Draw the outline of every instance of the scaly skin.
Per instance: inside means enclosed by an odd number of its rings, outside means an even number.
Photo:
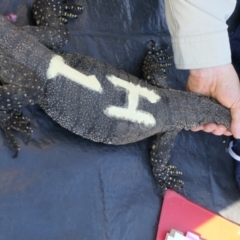
[[[8,63],[9,69],[13,66],[22,66],[23,70],[18,71],[19,76],[30,75],[35,76],[21,80],[8,78],[9,72],[4,76],[4,82],[8,82],[7,87],[16,86],[22,98],[21,102],[17,101],[11,96],[12,106],[0,108],[0,112],[28,105],[30,99],[32,104],[39,103],[48,115],[66,129],[91,140],[108,144],[120,145],[138,141],[153,135],[157,135],[151,154],[151,160],[154,176],[161,189],[172,188],[178,190],[184,184],[174,177],[182,174],[174,168],[167,164],[169,159],[174,137],[181,129],[187,129],[210,122],[226,125],[229,129],[231,120],[229,110],[208,98],[192,93],[156,87],[127,73],[100,62],[95,59],[76,53],[65,53],[57,54],[42,45],[34,36],[38,28],[25,27],[21,29],[15,27],[0,15],[0,47],[2,54],[2,60],[0,57],[0,67],[4,63],[5,58],[9,59]],[[144,67],[146,76],[151,75],[149,81],[154,74],[154,80],[163,79],[163,71],[168,65],[166,56],[161,52],[151,49],[147,55]],[[48,46],[62,45],[62,41],[55,43],[51,37],[52,27],[45,26],[44,31],[47,38],[39,40]],[[52,12],[50,17],[61,22],[61,18]],[[65,35],[66,29],[61,26],[60,36]],[[26,86],[27,96],[21,93]],[[155,60],[159,53],[163,58]],[[5,104],[5,97],[0,101]],[[6,93],[4,86],[0,89]],[[46,14],[51,10],[47,9]],[[8,89],[12,94],[13,90]],[[42,2],[37,0],[37,4]],[[5,70],[1,69],[1,74]],[[47,39],[51,39],[49,43]]]

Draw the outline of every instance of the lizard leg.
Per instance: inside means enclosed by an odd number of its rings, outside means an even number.
[[[33,6],[33,16],[36,22],[36,26],[26,26],[22,27],[23,30],[29,33],[37,38],[41,43],[50,48],[55,49],[59,48],[65,45],[69,40],[69,33],[67,29],[63,23],[67,23],[67,18],[77,18],[77,14],[83,10],[82,6],[74,4],[65,3],[61,0],[37,0]]]
[[[34,104],[39,102],[43,95],[43,87],[41,81],[30,71],[24,66],[18,63],[14,60],[6,56],[0,55],[0,81],[2,85],[0,85],[0,126],[5,133],[6,139],[14,153],[14,157],[16,157],[18,153],[18,146],[16,142],[12,133],[12,130],[23,132],[27,138],[25,139],[29,140],[31,129],[29,119],[23,116],[19,108],[25,106]]]
[[[144,79],[150,82],[150,83],[159,87],[168,88],[168,86],[166,74],[166,69],[172,65],[171,62],[172,56],[167,55],[163,55],[170,49],[168,47],[164,47],[159,49],[156,49],[156,45],[154,41],[151,40],[151,46],[146,55],[144,59],[142,68]]]
[[[35,102],[32,98],[33,95],[33,98],[35,94],[30,91],[29,90],[28,88],[15,86],[16,85],[3,85],[1,86],[0,87],[0,110],[4,111],[8,110],[12,110],[18,108],[20,108],[24,106],[32,105],[36,103],[38,103],[38,101]],[[39,98],[37,97],[36,97],[37,99]]]
[[[6,56],[0,55],[0,80],[3,85],[0,88],[0,109],[5,110],[9,110],[22,107],[24,106],[31,105],[38,103],[43,96],[43,84],[41,80],[25,66],[17,62],[13,59]]]
[[[13,157],[17,157],[19,148],[12,133],[12,129],[25,133],[25,137],[27,142],[30,137],[30,132],[32,131],[29,120],[25,117],[24,117],[19,109],[21,107],[35,102],[28,96],[28,89],[19,87],[18,85],[5,84],[2,78],[0,78],[4,85],[0,86],[0,126],[3,130],[5,134],[8,143],[14,153]],[[13,80],[16,81],[16,79]]]
[[[13,85],[2,85],[0,88],[0,127],[4,130],[7,141],[14,153],[14,157],[16,157],[18,153],[18,146],[16,142],[12,133],[12,129],[17,131],[24,132],[28,140],[29,140],[31,129],[30,125],[29,120],[20,114],[18,109],[23,106],[33,103],[31,99],[28,95],[26,89]]]
[[[151,152],[150,153],[150,161],[152,165],[153,169],[153,174],[156,181],[159,187],[162,189],[163,193],[169,188],[178,191],[182,188],[183,184],[183,181],[177,179],[176,177],[181,176],[182,172],[178,171],[175,166],[169,165],[168,162],[170,158],[170,152],[173,147],[174,140],[178,132],[179,131],[172,131],[162,134],[157,134],[156,138],[153,143]]]

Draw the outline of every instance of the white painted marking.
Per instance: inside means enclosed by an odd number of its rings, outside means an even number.
[[[158,102],[160,100],[160,96],[156,94],[153,90],[150,90],[144,87],[142,87],[139,85],[135,85],[131,82],[126,81],[113,75],[109,75],[105,77],[115,86],[124,88],[130,93],[132,93],[137,96],[141,95],[142,97],[146,98],[149,102],[154,103]]]
[[[97,76],[91,75],[92,76],[87,76],[74,69],[66,64],[61,56],[56,55],[51,59],[47,73],[47,79],[51,79],[55,78],[60,75],[65,77],[70,80],[82,85],[82,86],[86,88],[97,92],[102,93],[103,90],[100,83],[96,77]]]
[[[148,127],[152,127],[156,125],[156,121],[153,115],[147,112],[140,110],[137,109],[139,104],[139,98],[140,96],[147,99],[149,102],[154,103],[158,102],[160,100],[160,96],[156,94],[153,90],[150,90],[139,85],[134,85],[133,83],[129,82],[128,82],[113,75],[110,75],[105,77],[116,87],[124,88],[127,91],[128,95],[128,101],[127,106],[123,107],[109,106],[104,112],[107,116],[112,117],[119,119],[128,120],[132,122],[139,123],[143,124]]]

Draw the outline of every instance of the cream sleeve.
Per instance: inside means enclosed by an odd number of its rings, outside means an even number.
[[[165,0],[165,6],[166,18],[171,37],[172,44],[174,55],[174,60],[175,64],[178,69],[197,69],[218,66],[231,63],[231,54],[226,22],[234,10],[236,4],[236,0]]]

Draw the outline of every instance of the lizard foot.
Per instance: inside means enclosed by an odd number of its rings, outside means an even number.
[[[23,115],[18,109],[13,109],[15,110],[8,111],[4,111],[0,112],[0,126],[3,130],[5,134],[6,138],[7,141],[10,147],[13,152],[13,158],[15,158],[18,156],[18,152],[20,149],[18,145],[12,132],[12,130],[14,130],[25,133],[26,137],[27,142],[30,138],[30,134],[32,131],[29,120],[25,117]]]
[[[34,3],[33,10],[33,14],[36,21],[37,25],[48,25],[48,23],[46,20],[47,17],[51,17],[48,15],[46,15],[46,11],[43,11],[47,8],[50,9],[55,13],[62,23],[66,23],[68,22],[68,18],[77,18],[78,14],[84,10],[83,6],[75,4],[69,3],[67,1],[59,0],[39,0]]]
[[[12,113],[12,117],[9,119],[11,128],[17,131],[24,133],[25,137],[25,143],[27,143],[30,139],[31,132],[33,131],[30,124],[30,119],[27,119],[29,118],[23,116],[22,112],[18,109],[14,109]]]
[[[67,18],[77,18],[77,13],[82,12],[84,8],[84,7],[79,5],[67,3],[63,3],[62,5],[64,10],[63,9],[63,14],[61,10],[61,5],[59,5],[59,9],[60,9],[59,13],[61,16],[60,15],[60,19],[63,23],[67,23]]]
[[[67,23],[67,19],[72,18],[77,18],[78,14],[83,11],[83,7],[79,5],[73,4],[68,3],[62,0],[37,0],[34,4],[32,9],[33,13],[33,17],[35,21],[37,26],[24,26],[23,29],[24,30],[37,38],[39,42],[52,49],[57,49],[63,46],[68,43],[69,39],[69,33],[64,23]]]
[[[166,76],[166,69],[172,65],[171,60],[174,56],[164,55],[169,49],[170,48],[166,46],[159,49],[156,49],[156,43],[152,40],[150,41],[151,45],[144,59],[142,68],[144,79],[150,82],[151,84],[156,85],[160,87],[167,87],[165,82]]]
[[[180,191],[184,185],[183,181],[178,179],[179,176],[182,176],[182,172],[178,170],[175,166],[168,164],[168,162],[170,158],[170,153],[174,145],[174,139],[178,132],[178,130],[174,130],[176,131],[171,131],[161,134],[162,133],[157,134],[153,142],[152,148],[150,152],[150,161],[152,166],[153,174],[155,180],[157,184],[160,188],[162,192],[161,194],[164,194],[167,189],[172,189],[176,191]]]
[[[156,181],[159,187],[164,191],[165,191],[169,188],[174,190],[176,191],[180,191],[182,188],[184,184],[184,182],[183,181],[176,178],[177,177],[182,175],[182,172],[177,170],[175,166],[169,165],[168,165],[163,168],[159,169],[160,168],[153,168],[153,174]]]

